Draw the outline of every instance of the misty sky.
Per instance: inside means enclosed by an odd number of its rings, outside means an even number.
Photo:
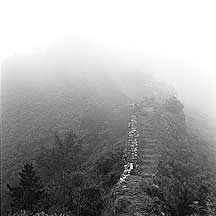
[[[203,112],[216,117],[216,87],[215,83],[216,79],[216,30],[215,26],[216,20],[216,2],[214,1],[183,0],[179,1],[156,1],[152,0],[144,1],[111,0],[107,1],[99,0],[84,1],[80,0],[73,1],[55,0],[39,0],[35,1],[27,0],[6,0],[0,2],[0,22],[1,26],[0,39],[0,59],[1,63],[5,59],[15,54],[41,52],[60,43],[65,43],[65,48],[70,43],[75,44],[84,48],[90,46],[96,49],[102,50],[124,62],[129,62],[141,70],[149,73],[153,73],[161,79],[172,84],[176,88],[180,98],[183,102],[192,104]]]

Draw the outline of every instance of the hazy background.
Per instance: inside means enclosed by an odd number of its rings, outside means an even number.
[[[29,55],[36,53],[42,53],[55,47],[67,48],[75,46],[90,52],[100,56],[101,61],[103,61],[103,56],[111,56],[119,61],[133,65],[136,69],[144,72],[151,73],[175,87],[178,93],[179,98],[186,104],[190,104],[200,111],[212,118],[216,119],[216,87],[215,83],[216,77],[216,66],[215,62],[216,56],[216,31],[215,27],[216,13],[215,15],[216,8],[215,1],[129,1],[62,1],[45,1],[39,0],[37,1],[25,0],[15,1],[8,0],[0,2],[0,21],[1,25],[0,40],[0,60],[1,62],[11,56],[20,54]],[[39,74],[34,74],[34,76],[39,76]]]
[[[55,148],[55,132],[63,138],[65,133],[72,130],[82,139],[81,148],[84,148],[84,165],[79,163],[77,170],[87,169],[90,174],[97,160],[106,156],[106,152],[115,152],[124,146],[127,134],[128,104],[132,101],[140,101],[144,96],[155,95],[160,99],[172,95],[176,95],[184,105],[184,113],[178,110],[165,112],[165,116],[157,122],[162,122],[159,141],[164,149],[164,157],[169,151],[177,153],[186,135],[181,131],[188,132],[189,152],[193,152],[194,159],[190,158],[192,169],[199,167],[205,181],[215,173],[216,143],[216,61],[216,30],[215,26],[216,16],[216,1],[183,0],[179,1],[131,0],[90,0],[71,0],[67,1],[63,0],[2,0],[0,4],[0,27],[1,103],[2,119],[1,136],[3,208],[5,212],[10,208],[10,199],[7,192],[6,184],[10,183],[15,186],[17,175],[25,162],[31,161],[40,156],[45,159],[45,164],[51,164],[50,150]],[[46,182],[53,181],[48,171],[38,167],[38,171],[47,178]],[[58,174],[64,177],[65,167],[59,172],[55,169],[59,167],[58,162],[56,167],[48,169]],[[68,159],[67,166],[74,172],[74,164]],[[182,164],[186,168],[185,157],[179,157]],[[71,153],[67,151],[70,158],[74,155],[74,149],[70,147]],[[118,171],[114,165],[109,174],[113,178],[112,171]],[[176,160],[176,154],[172,154],[172,161]],[[170,134],[166,128],[170,123]],[[117,155],[122,158],[122,150]],[[121,166],[119,160],[116,164]],[[53,158],[57,161],[54,153]],[[212,185],[216,185],[214,180]]]

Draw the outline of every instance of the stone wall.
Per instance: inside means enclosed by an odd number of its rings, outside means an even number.
[[[130,104],[130,117],[128,123],[128,137],[124,155],[124,159],[125,163],[124,167],[124,171],[118,182],[116,186],[113,190],[113,195],[115,202],[115,208],[114,215],[136,215],[138,216],[147,215],[147,209],[152,203],[151,197],[146,194],[144,189],[149,186],[153,186],[157,187],[157,185],[154,185],[154,177],[157,172],[158,161],[160,156],[158,146],[158,142],[155,135],[155,124],[157,109],[156,110],[157,105],[153,99],[147,99],[139,104]]]

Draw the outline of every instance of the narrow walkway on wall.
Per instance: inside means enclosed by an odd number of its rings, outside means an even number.
[[[158,150],[158,145],[157,141],[154,136],[154,127],[155,107],[153,102],[146,101],[138,105],[136,104],[130,104],[130,114],[128,122],[128,127],[127,144],[124,153],[124,170],[117,184],[113,191],[113,195],[115,198],[115,203],[117,207],[121,206],[121,203],[127,203],[127,210],[124,211],[124,214],[120,214],[116,213],[116,215],[143,215],[142,209],[145,204],[147,197],[142,189],[144,182],[147,182],[153,185],[153,178],[157,171],[158,161],[159,157]]]
[[[147,103],[140,106],[138,118],[139,118],[139,128],[140,132],[139,141],[139,165],[140,163],[139,169],[139,173],[142,177],[147,178],[151,178],[156,174],[157,170],[158,163],[159,157],[158,142],[156,138],[155,139],[154,129],[154,125],[155,109],[154,104],[149,104]]]

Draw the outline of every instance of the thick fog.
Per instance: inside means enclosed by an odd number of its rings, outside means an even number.
[[[4,21],[1,36],[1,45],[0,58],[1,62],[11,59],[26,59],[26,65],[31,64],[28,57],[34,55],[38,57],[34,60],[35,68],[44,56],[51,56],[50,61],[55,66],[58,61],[68,64],[75,61],[77,65],[89,62],[86,66],[90,70],[98,64],[105,65],[108,71],[116,73],[116,68],[131,74],[134,70],[150,74],[171,85],[176,89],[178,96],[183,103],[192,107],[212,118],[216,119],[216,89],[215,85],[216,75],[216,66],[215,62],[216,56],[216,34],[214,26],[216,18],[214,1],[182,1],[178,2],[174,1],[81,1],[74,2],[68,1],[8,1],[1,8],[1,21]],[[46,78],[45,71],[33,70],[25,76]],[[58,55],[52,53],[58,52]]]

